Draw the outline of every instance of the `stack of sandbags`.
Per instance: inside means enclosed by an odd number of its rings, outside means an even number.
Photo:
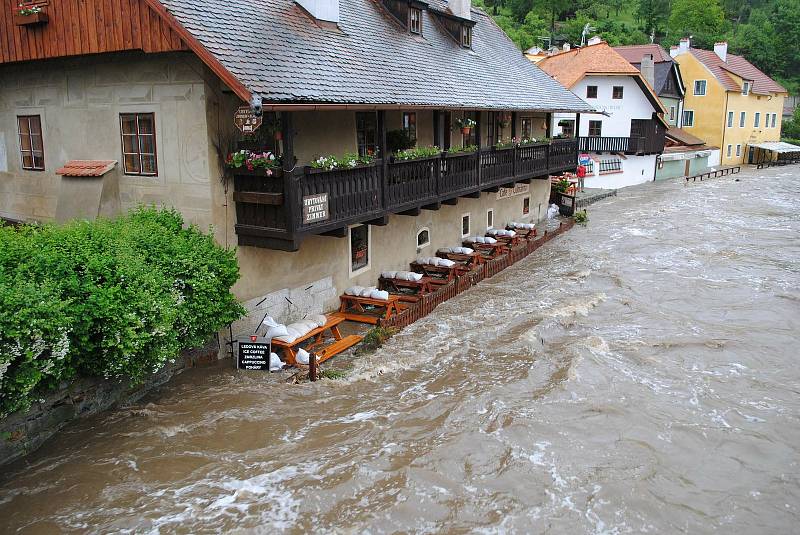
[[[531,223],[526,223],[512,222],[507,225],[515,229],[529,230],[533,230],[535,227],[535,225]]]
[[[380,275],[385,279],[396,279],[410,281],[420,281],[424,275],[408,271],[390,271],[388,272],[384,272]]]
[[[268,328],[264,336],[270,340],[276,339],[290,344],[315,329],[324,326],[327,322],[327,316],[320,314],[316,315],[312,315],[300,321],[287,325],[279,324],[272,318],[267,316],[262,323]]]
[[[488,235],[495,236],[508,237],[512,237],[516,236],[516,232],[512,230],[498,229],[490,229],[486,231]]]
[[[464,241],[467,243],[492,244],[497,243],[497,240],[491,237],[476,236],[474,237],[465,238]]]
[[[348,295],[361,297],[365,297],[378,300],[389,301],[389,292],[379,290],[375,287],[368,287],[354,286],[345,290],[345,294]]]
[[[441,248],[437,252],[446,254],[448,253],[469,255],[474,253],[473,249],[465,247],[454,247],[450,248]]]
[[[452,260],[435,257],[421,257],[417,259],[417,263],[421,265],[427,265],[443,267],[453,267],[456,263]]]

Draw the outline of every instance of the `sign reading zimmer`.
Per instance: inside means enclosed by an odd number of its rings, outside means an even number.
[[[303,224],[310,224],[322,221],[325,221],[329,219],[328,201],[328,193],[322,193],[303,197],[302,201],[303,207]]]
[[[271,349],[271,344],[266,338],[260,337],[252,336],[247,339],[239,341],[237,368],[244,370],[269,371],[269,364]]]

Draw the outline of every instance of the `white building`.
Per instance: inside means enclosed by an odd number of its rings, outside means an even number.
[[[654,180],[658,156],[664,151],[666,126],[664,118],[665,110],[650,85],[638,70],[603,41],[585,47],[568,50],[549,56],[538,63],[541,68],[575,93],[601,114],[554,114],[551,131],[555,135],[578,137],[580,150],[588,162],[588,170],[585,185],[590,188],[618,188]]]

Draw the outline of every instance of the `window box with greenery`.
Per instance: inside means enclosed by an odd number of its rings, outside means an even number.
[[[15,26],[24,26],[42,24],[47,23],[49,20],[48,14],[44,12],[40,6],[27,6],[24,4],[20,4],[16,10],[13,17]]]
[[[436,158],[440,157],[442,153],[441,148],[434,146],[430,146],[428,147],[420,147],[397,152],[394,156],[395,161],[400,162]]]
[[[282,175],[281,159],[269,151],[257,152],[244,149],[229,154],[226,160],[226,167],[232,170],[234,174],[242,175],[265,176],[270,177]]]
[[[360,156],[352,153],[348,153],[341,157],[337,157],[333,155],[321,156],[315,159],[307,168],[307,173],[311,174],[315,173],[339,170],[344,170],[370,166],[374,164],[375,159],[372,154],[367,154]]]
[[[445,152],[445,156],[462,156],[470,154],[474,154],[479,148],[475,145],[467,145],[460,147],[452,147]]]
[[[459,118],[455,121],[457,126],[461,131],[461,133],[465,135],[469,135],[472,129],[477,126],[477,122],[473,119],[468,117]]]

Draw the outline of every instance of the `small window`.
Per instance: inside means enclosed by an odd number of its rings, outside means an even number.
[[[523,203],[522,214],[525,215],[529,215],[530,211],[530,198],[531,197],[527,196],[523,198]]]
[[[469,236],[470,232],[470,214],[465,214],[463,215],[462,216],[462,237],[466,237]]]
[[[739,126],[740,128],[744,128],[746,123],[746,112],[742,111],[741,113],[740,111],[740,117]]]
[[[676,110],[675,106],[670,106],[669,116],[669,120],[672,121],[676,120],[675,119]]]
[[[742,145],[738,144],[736,146],[736,156],[739,157],[741,156],[741,146]]]
[[[733,110],[728,112],[727,121],[727,125],[728,129],[733,127],[734,119],[734,114]]]
[[[771,124],[772,128],[776,128],[777,115],[778,114],[774,113],[772,115],[772,122]]]
[[[611,160],[601,160],[600,163],[599,170],[601,174],[603,173],[610,172],[621,171],[621,159],[613,159]]]
[[[151,176],[157,175],[156,140],[154,114],[149,113],[120,114],[123,161],[124,173],[128,175]]]
[[[472,40],[472,27],[465,24],[461,28],[461,43],[463,47],[467,48],[471,48]]]
[[[598,91],[598,87],[596,86],[587,86],[586,97],[589,98],[597,98]]]
[[[692,127],[694,122],[694,111],[692,110],[684,110],[683,113],[683,117],[682,126],[685,127]]]
[[[533,117],[521,117],[521,133],[523,139],[529,139],[533,138]]]
[[[706,87],[707,83],[706,80],[696,80],[694,83],[694,96],[702,96],[706,95]]]
[[[743,95],[749,95],[751,88],[751,82],[749,82],[745,81],[743,85],[742,94]]]
[[[591,137],[600,137],[602,134],[602,121],[598,120],[590,120],[589,122],[588,135]]]
[[[354,227],[350,228],[350,245],[351,267],[351,274],[354,274],[369,267],[369,225],[359,225]]]
[[[624,87],[622,86],[613,86],[612,93],[612,99],[623,99]]]
[[[417,248],[423,248],[430,245],[430,232],[428,228],[422,228],[417,233]]]
[[[45,170],[43,140],[41,123],[41,119],[39,115],[32,115],[30,116],[17,116],[18,126],[19,145],[21,160],[21,165],[23,169],[41,171]]]
[[[357,142],[358,156],[375,155],[377,151],[377,116],[376,112],[356,112]]]
[[[754,117],[754,128],[759,128],[760,126],[760,121],[761,113],[759,112],[755,112]]]
[[[727,156],[729,159],[732,155],[732,146],[730,143],[727,147]]]
[[[493,209],[489,209],[488,211],[487,209],[487,229],[489,229],[493,228]]]
[[[411,33],[417,34],[421,34],[422,16],[421,9],[413,7],[409,7],[409,29]]]
[[[417,140],[417,117],[415,112],[403,112],[402,119],[402,128],[412,139]]]

